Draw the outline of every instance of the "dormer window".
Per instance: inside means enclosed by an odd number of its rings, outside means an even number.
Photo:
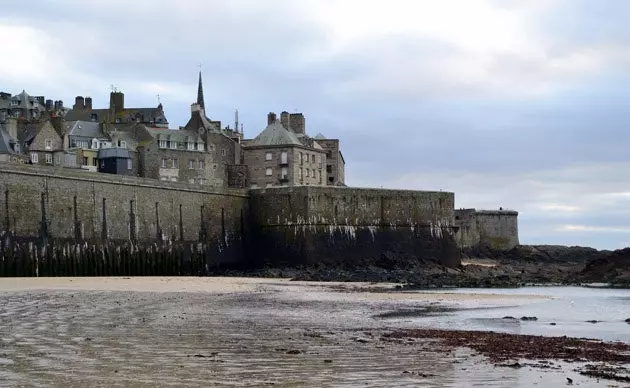
[[[188,142],[187,145],[189,151],[191,151],[195,150],[195,143],[191,142]]]
[[[204,151],[204,143],[200,142],[198,144],[197,142],[197,147],[198,151]]]
[[[92,122],[96,122],[98,119],[98,115],[96,113],[92,113],[91,116],[91,120]]]
[[[19,101],[17,100],[11,100],[11,106],[17,106],[19,105]]]
[[[167,144],[166,140],[159,140],[159,148],[167,148]]]
[[[45,149],[47,150],[51,150],[52,148],[52,140],[50,139],[46,139],[45,142]]]
[[[175,140],[171,140],[170,143],[170,148],[173,149],[177,149],[177,142]]]
[[[126,148],[127,146],[127,145],[126,141],[122,140],[121,142],[120,140],[120,147],[122,148]]]

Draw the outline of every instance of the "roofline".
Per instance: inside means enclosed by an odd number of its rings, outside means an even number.
[[[249,149],[256,149],[279,148],[299,148],[322,153],[326,154],[326,150],[322,149],[322,150],[312,147],[308,147],[300,144],[300,145],[295,144],[275,145],[248,145],[241,143],[241,147],[246,150]]]

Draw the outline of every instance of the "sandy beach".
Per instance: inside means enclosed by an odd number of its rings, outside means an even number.
[[[396,311],[411,312],[417,315],[438,313],[444,309],[468,306],[531,304],[543,296],[484,293],[387,292],[389,284],[293,282],[283,279],[215,278],[31,278],[0,280],[0,386],[57,386],[61,387],[110,386],[130,387],[185,386],[189,387],[220,386],[256,387],[261,386],[388,386],[467,387],[474,383],[494,387],[529,387],[535,382],[544,386],[565,385],[567,375],[585,386],[606,386],[606,382],[572,372],[575,366],[558,364],[558,369],[497,367],[469,348],[440,345],[436,339],[407,337],[395,342],[381,340],[394,330],[418,329],[418,323],[404,315],[396,318]]]

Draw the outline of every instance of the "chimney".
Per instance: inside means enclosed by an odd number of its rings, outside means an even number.
[[[90,97],[85,97],[85,106],[84,104],[85,109],[90,110],[92,110],[92,98]]]
[[[305,119],[303,114],[301,113],[291,113],[289,119],[290,125],[296,134],[305,134]]]
[[[267,125],[270,125],[277,121],[277,118],[275,113],[273,112],[269,112],[268,115]]]
[[[289,129],[289,114],[287,111],[283,111],[282,113],[281,111],[281,116],[280,120],[283,127],[287,129]]]
[[[48,111],[52,111],[54,106],[53,100],[49,100],[51,99],[47,100],[46,99],[45,105],[45,109]]]
[[[124,109],[124,94],[121,92],[111,92],[110,95],[110,109],[113,113],[117,113],[123,111]]]
[[[85,106],[85,102],[83,97],[82,96],[79,96],[75,97],[75,103],[73,106],[73,110],[83,110]]]
[[[17,121],[14,117],[10,117],[6,119],[6,128],[8,133],[10,137],[17,141],[18,137],[17,136]]]

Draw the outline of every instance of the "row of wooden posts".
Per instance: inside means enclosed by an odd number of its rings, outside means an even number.
[[[0,277],[48,277],[71,276],[198,276],[206,274],[213,269],[210,247],[204,244],[183,244],[167,246],[152,245],[140,246],[129,244],[120,245],[108,244],[97,245],[77,244],[54,244],[44,245],[32,243],[15,243],[11,244],[0,244]]]

